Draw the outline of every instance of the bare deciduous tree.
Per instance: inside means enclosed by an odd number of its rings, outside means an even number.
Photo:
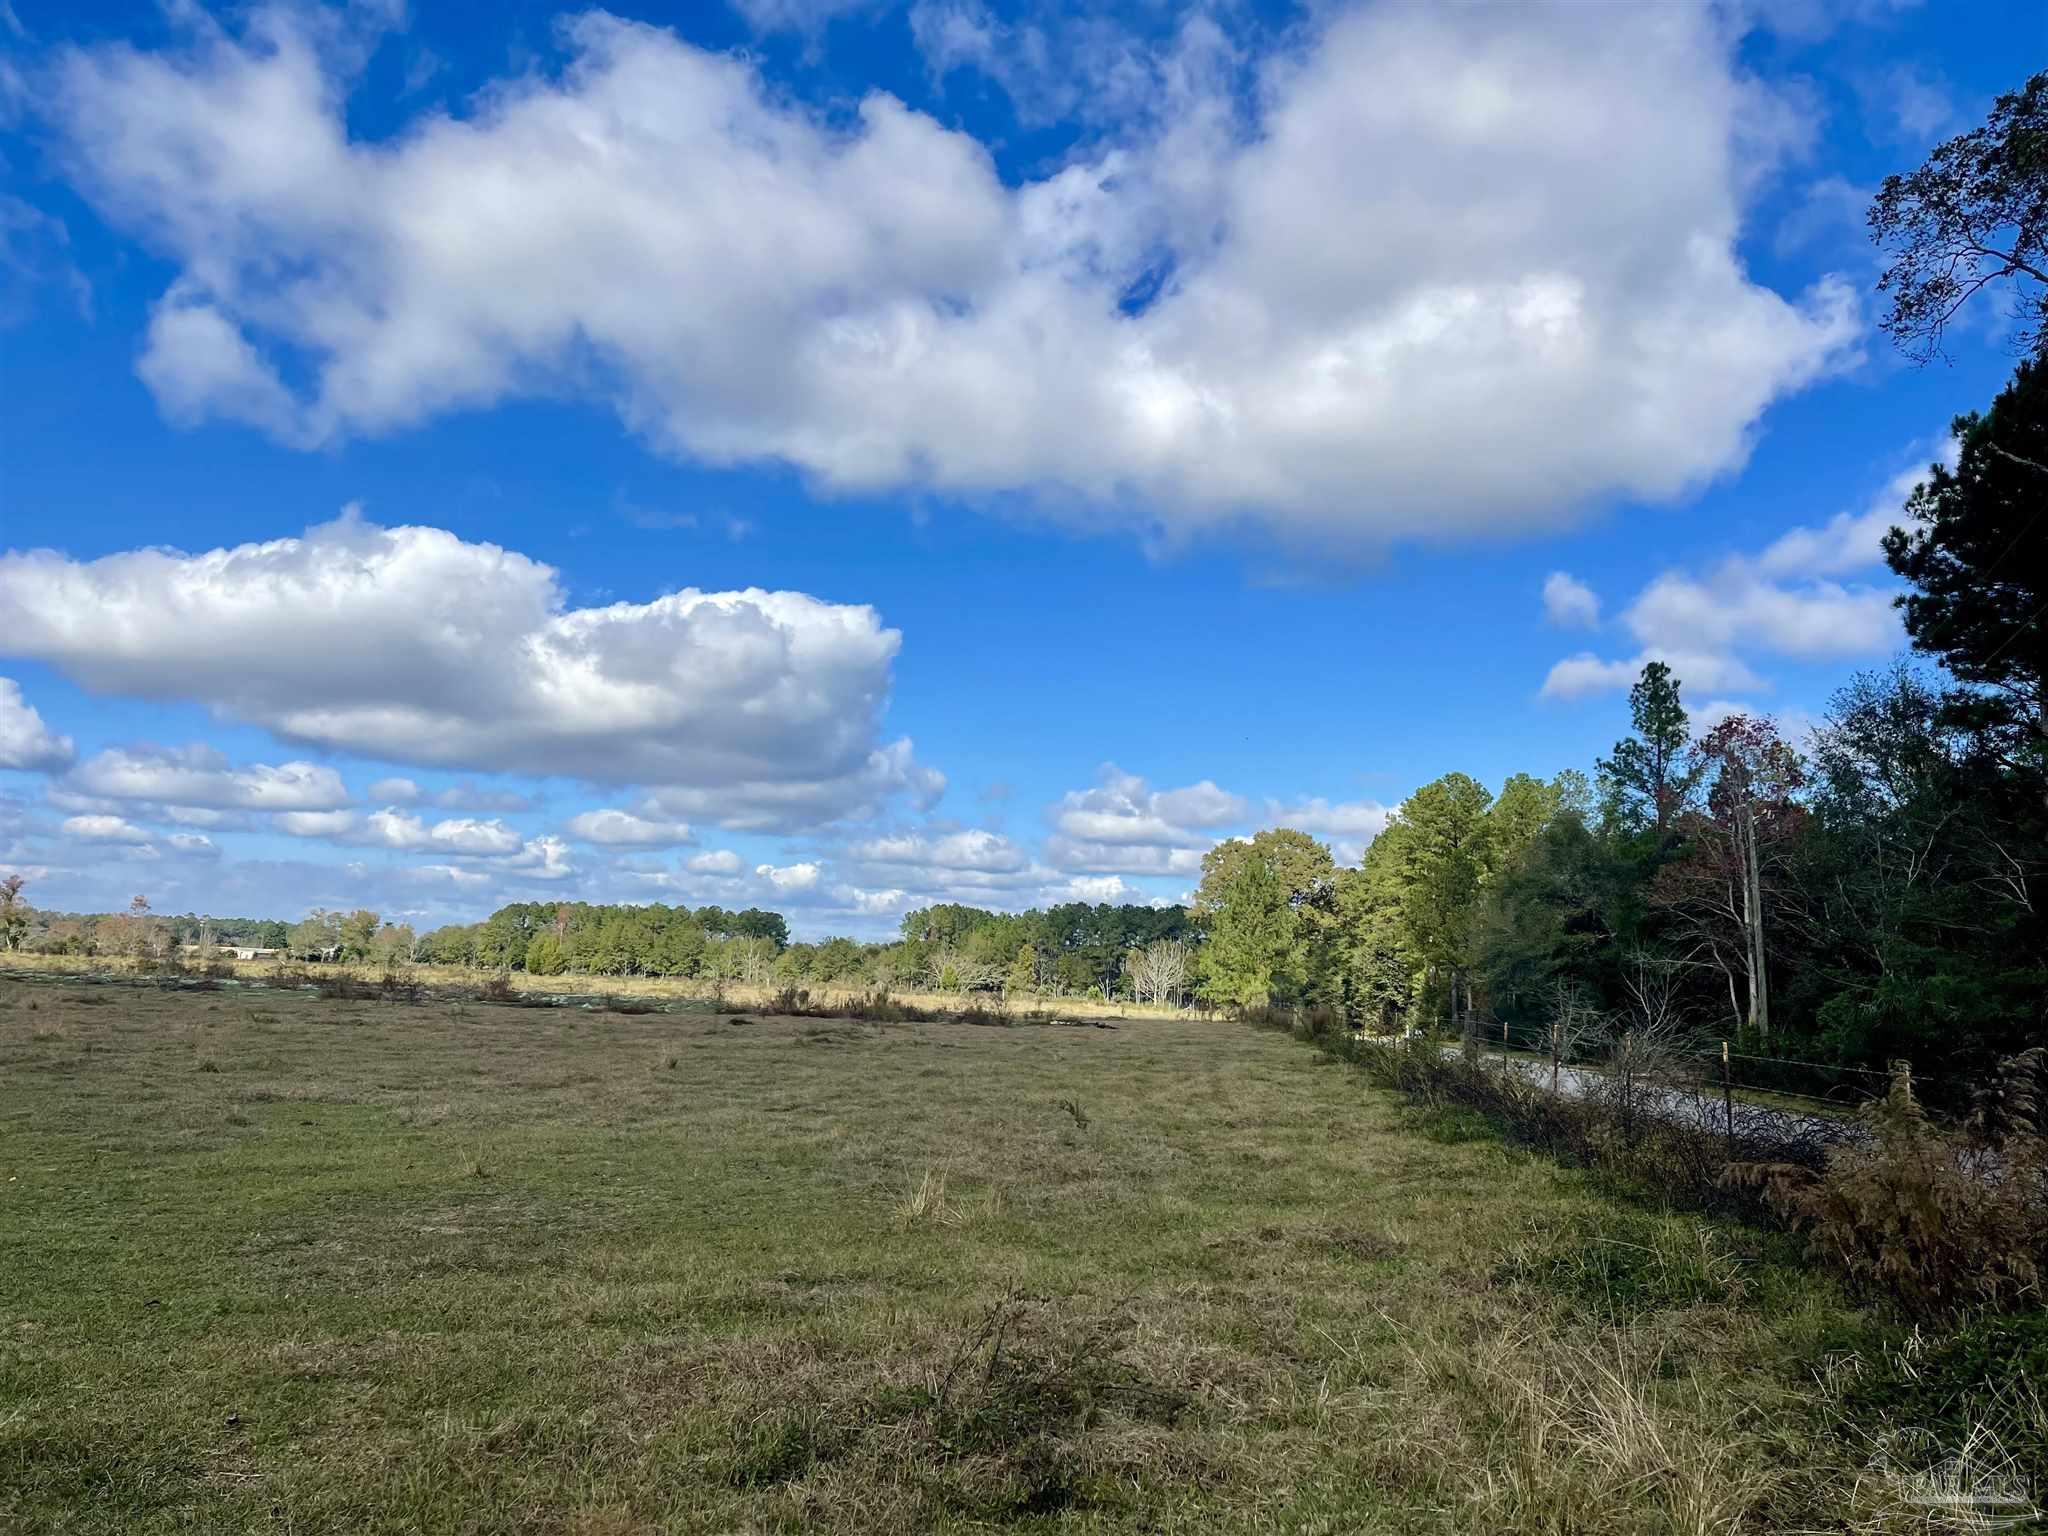
[[[1158,1003],[1179,1006],[1185,996],[1192,969],[1192,954],[1186,944],[1176,940],[1158,940],[1147,946],[1126,951],[1123,968],[1134,1001]]]

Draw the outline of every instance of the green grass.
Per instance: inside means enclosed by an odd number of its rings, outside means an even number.
[[[0,1529],[79,1532],[655,1532],[940,1530],[1676,1532],[1911,1527],[1829,1405],[1869,1324],[1769,1238],[1612,1204],[1578,1175],[1413,1113],[1283,1035],[1217,1023],[1134,1019],[1113,1030],[617,1014],[438,1002],[415,1007],[261,992],[179,993],[18,980],[0,983]]]

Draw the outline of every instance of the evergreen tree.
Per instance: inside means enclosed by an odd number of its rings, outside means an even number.
[[[2023,363],[1986,412],[1963,415],[1953,424],[1960,450],[1954,470],[1937,463],[1906,503],[1906,524],[1887,533],[1884,547],[1888,565],[1913,588],[1898,600],[1914,649],[1937,658],[1964,686],[1949,693],[1949,717],[1976,735],[2006,764],[2048,788],[2048,515],[2048,363]]]
[[[1288,885],[1267,858],[1254,854],[1234,859],[1228,880],[1214,895],[1217,903],[1211,916],[1208,942],[1203,951],[1203,994],[1213,1001],[1242,1008],[1268,1007],[1295,980],[1300,958],[1299,922]]]
[[[1629,696],[1634,734],[1617,743],[1609,757],[1598,761],[1603,813],[1611,826],[1629,833],[1651,831],[1660,845],[1689,799],[1696,781],[1686,770],[1685,755],[1689,740],[1689,722],[1680,697],[1680,684],[1663,661],[1648,662]]]

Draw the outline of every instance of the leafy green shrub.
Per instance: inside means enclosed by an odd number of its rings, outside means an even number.
[[[527,947],[523,966],[529,975],[552,976],[563,974],[568,968],[568,957],[560,939],[553,932],[542,932],[535,935]]]

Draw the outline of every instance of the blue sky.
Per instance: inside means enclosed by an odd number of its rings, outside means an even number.
[[[886,931],[908,904],[1177,898],[1209,842],[1281,819],[1356,855],[1391,806],[1432,776],[1587,768],[1625,726],[1625,685],[1646,655],[1671,658],[1697,711],[1765,710],[1800,731],[1844,677],[1900,648],[1875,536],[1956,412],[1986,404],[2012,363],[1989,309],[1929,368],[1907,365],[1882,338],[1862,210],[1879,179],[1980,118],[2048,44],[2039,5],[1397,6],[1070,9],[961,0],[739,0],[731,7],[138,8],[13,1],[0,86],[0,677],[0,866],[25,871],[40,906],[277,914],[359,904],[428,924],[545,897],[781,906],[801,933]]]

